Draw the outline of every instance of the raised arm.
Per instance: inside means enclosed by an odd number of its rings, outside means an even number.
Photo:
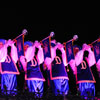
[[[33,59],[35,50],[35,46],[34,45],[29,47],[28,48],[25,53],[25,57],[27,61],[28,62]]]
[[[67,66],[67,60],[65,51],[63,45],[61,43],[57,43],[57,47],[62,53],[62,59],[65,66]]]
[[[18,55],[16,46],[15,46],[13,41],[9,40],[8,42],[10,47],[11,45],[11,56],[14,62],[17,63],[18,59]]]
[[[38,63],[39,65],[43,63],[44,62],[44,58],[43,49],[41,46],[40,42],[36,41],[35,42],[34,44],[35,48],[38,48],[37,59],[38,59]]]
[[[27,62],[24,56],[21,56],[20,59],[20,61],[22,65],[25,72],[26,72],[27,68],[26,70],[27,66]]]
[[[6,58],[7,54],[8,41],[6,41],[5,44],[4,43],[1,49],[0,47],[0,62],[4,62]]]

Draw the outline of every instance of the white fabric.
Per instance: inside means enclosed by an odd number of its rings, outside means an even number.
[[[77,53],[75,57],[75,63],[77,67],[82,61],[83,59],[83,50],[81,50],[78,52]]]
[[[49,71],[51,65],[50,65],[54,59],[56,55],[55,48],[56,47],[51,47],[51,59],[50,57],[46,57],[45,61],[44,61],[48,68]]]
[[[7,56],[7,49],[8,45],[6,43],[0,50],[0,62],[4,62]],[[11,57],[16,64],[18,60],[18,58],[17,49],[13,43],[11,46]]]
[[[5,44],[0,50],[0,62],[4,62],[7,56],[7,45]]]
[[[34,56],[35,48],[35,46],[32,46],[28,47],[25,53],[25,57],[27,61],[28,62],[32,60]]]
[[[97,69],[100,73],[100,58],[97,62],[96,67],[97,65]]]
[[[63,62],[66,67],[67,65],[67,61],[66,54],[64,48],[61,48],[62,56]]]
[[[11,56],[14,62],[17,63],[18,59],[18,56],[17,49],[14,44],[12,44],[11,49]]]
[[[28,62],[32,60],[34,56],[35,52],[35,46],[34,45],[29,47],[28,48],[25,53],[25,57],[27,61]],[[44,57],[43,50],[41,46],[38,46],[39,51],[38,52],[37,57],[38,63],[39,65],[43,63],[44,59]]]
[[[42,47],[41,46],[37,49],[39,49],[37,56],[38,62],[39,65],[43,63],[44,61],[44,56]]]
[[[48,71],[50,69],[52,61],[53,61],[56,56],[56,52],[57,46],[53,47],[51,47],[51,59],[50,57],[46,57],[45,61],[44,61],[48,68]],[[63,48],[60,49],[62,53],[62,59],[65,66],[67,66],[67,63],[65,51]]]
[[[74,59],[71,59],[69,63],[69,64],[72,69],[74,74],[78,73],[76,71],[75,59],[74,61]]]
[[[25,60],[25,58],[26,57],[22,56],[20,57],[20,61],[23,66],[24,71],[26,72],[27,68],[26,69],[27,63]]]
[[[95,57],[93,52],[90,47],[91,46],[86,45],[86,47],[84,44],[84,48],[77,53],[75,57],[75,62],[77,67],[81,62],[82,62],[83,58],[84,51],[87,50],[89,53],[87,60],[88,60],[89,67],[94,66],[92,65],[96,64]]]

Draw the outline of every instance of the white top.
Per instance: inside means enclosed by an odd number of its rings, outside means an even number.
[[[7,49],[8,45],[6,43],[0,50],[0,62],[4,62],[7,56]],[[17,63],[18,59],[17,49],[15,45],[13,43],[11,46],[11,56],[14,62]]]
[[[51,59],[50,57],[46,57],[45,61],[44,61],[48,68],[48,70],[50,70],[51,64],[54,59],[56,56],[56,52],[57,46],[53,47],[51,47]],[[66,56],[64,48],[60,48],[60,50],[62,53],[62,59],[65,66],[67,66],[67,63]]]

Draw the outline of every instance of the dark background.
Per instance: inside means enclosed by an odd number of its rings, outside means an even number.
[[[36,20],[36,16],[33,9],[30,10],[26,9],[7,8],[0,8],[0,38],[9,39],[13,39],[17,37],[17,36],[21,34],[23,29],[27,29],[28,33],[25,37],[25,41],[29,40],[34,42],[36,40],[40,41],[49,35],[51,31],[54,31],[55,35],[55,37],[54,37],[57,41],[62,43],[67,41],[73,38],[73,36],[77,34],[78,36],[78,40],[73,44],[77,44],[81,46],[82,46],[83,43],[85,43],[89,44],[93,42],[94,41],[99,38],[100,34],[100,25],[92,23],[92,21],[91,19],[91,23],[78,23],[76,20],[76,23],[72,22],[69,23],[64,21],[66,23],[61,22],[64,16],[58,18],[57,22],[53,21],[51,21],[51,13],[49,14],[50,18],[49,19],[47,14],[43,19],[43,14],[40,14]],[[19,83],[18,83],[20,88],[24,87],[20,83]],[[22,82],[24,81],[21,78]],[[20,81],[20,77],[19,75],[19,79]],[[73,17],[75,16],[74,14]],[[82,20],[85,18],[81,19]],[[98,86],[97,88],[99,89]],[[22,76],[23,78],[23,75]]]
[[[59,20],[59,23],[57,20],[56,24],[54,23],[47,24],[44,20],[44,23],[42,20],[42,23],[37,20],[41,20],[40,19],[36,19],[34,18],[34,14],[31,12],[32,10],[29,12],[27,9],[19,10],[15,8],[1,8],[0,11],[0,38],[9,39],[13,39],[17,36],[21,34],[23,29],[27,29],[28,33],[29,34],[25,36],[25,41],[28,40],[30,40],[34,42],[36,40],[40,41],[41,40],[49,35],[51,31],[54,31],[55,33],[55,39],[59,42],[64,43],[62,42],[66,42],[74,37],[72,36],[76,34],[77,34],[79,38],[78,39],[75,43],[76,44],[82,45],[83,43],[87,43],[89,44],[95,40],[99,37],[100,31],[99,25],[95,24],[77,24],[67,23],[61,24]],[[40,18],[42,16],[41,14]]]

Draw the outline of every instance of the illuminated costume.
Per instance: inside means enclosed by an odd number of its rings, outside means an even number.
[[[67,95],[68,93],[69,88],[68,81],[68,77],[65,67],[67,65],[66,60],[65,52],[63,48],[64,47],[59,47],[62,46],[59,42],[57,45],[56,45],[52,43],[51,44],[51,58],[47,57],[45,60],[45,64],[47,65],[48,69],[49,71],[50,69],[50,81],[52,81],[51,84],[51,86],[56,97],[58,94],[63,95]]]
[[[76,77],[76,72],[75,59],[72,58],[68,63],[67,69],[66,69],[68,74],[69,80],[69,87],[70,93],[76,95],[77,94],[77,90]],[[77,45],[73,45],[73,49],[72,49],[74,54],[74,58],[75,56],[80,49],[81,51],[81,47]]]
[[[17,82],[16,75],[20,74],[19,73],[19,72],[16,65],[18,58],[17,52],[17,48],[15,47],[13,42],[10,41],[12,40],[8,40],[6,43],[6,40],[2,39],[0,39],[0,42],[4,43],[3,44],[2,48],[0,48],[0,66],[1,76],[2,74],[1,79],[1,88],[2,92],[6,94],[5,90],[7,90],[7,94],[16,94],[17,92]],[[9,45],[11,48],[11,53],[8,53],[7,48]]]
[[[91,50],[90,46],[86,45],[88,44],[83,44],[82,50],[81,50],[77,53],[75,57],[75,61],[77,69],[76,73],[77,71],[77,84],[79,84],[79,90],[81,94],[82,97],[84,98],[90,96],[93,98],[95,97],[95,83],[94,85],[95,81],[95,80],[91,71],[90,67],[91,67],[95,64],[95,60],[93,52]]]
[[[44,79],[40,69],[40,64],[42,64],[44,60],[43,53],[43,51],[41,45],[38,45],[38,42],[35,42],[33,46],[33,43],[29,41],[27,41],[24,43],[24,47],[26,45],[30,46],[26,49],[25,53],[25,57],[22,56],[20,59],[21,62],[24,68],[25,72],[25,80],[27,80],[27,85],[30,93],[31,92],[36,93],[36,96],[39,97],[39,96],[42,97],[43,93],[43,87],[44,89],[43,82],[44,81],[46,80]],[[38,48],[37,54],[34,52],[36,52],[36,48]],[[38,93],[39,91],[40,95]]]

